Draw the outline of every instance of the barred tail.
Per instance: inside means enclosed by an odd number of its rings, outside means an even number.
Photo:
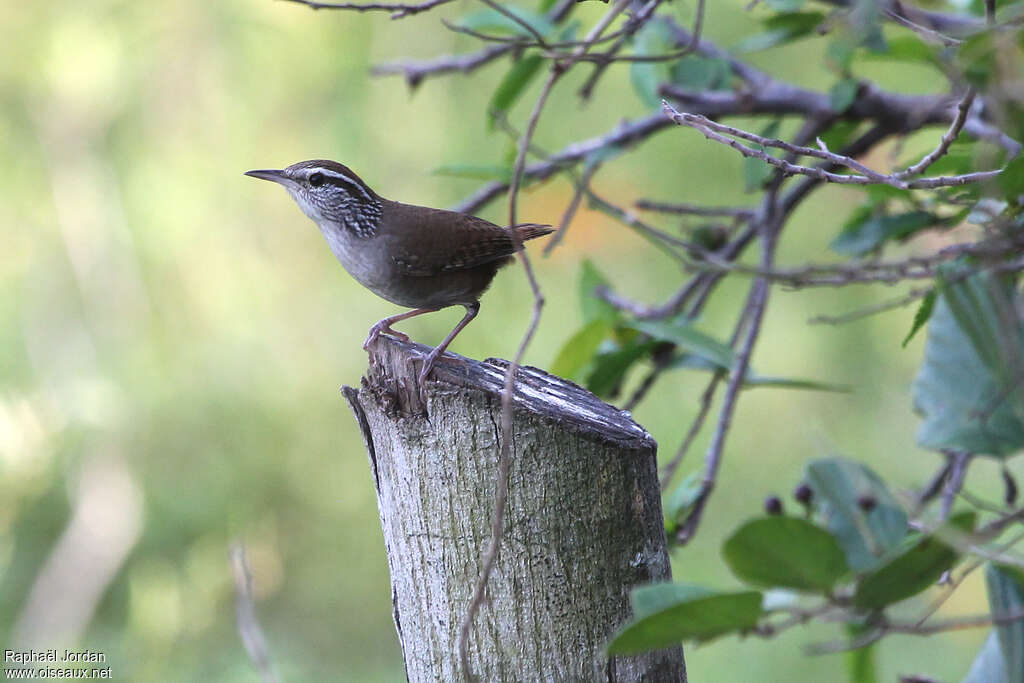
[[[520,223],[512,227],[521,242],[544,236],[555,231],[553,227],[549,225],[532,223]]]

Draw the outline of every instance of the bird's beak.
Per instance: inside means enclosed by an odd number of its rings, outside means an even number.
[[[277,170],[269,169],[267,170],[251,170],[244,173],[244,175],[257,178],[284,184],[289,180],[284,170]]]

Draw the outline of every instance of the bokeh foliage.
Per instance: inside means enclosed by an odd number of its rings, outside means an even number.
[[[510,144],[483,116],[508,63],[460,79],[423,84],[412,97],[399,80],[368,78],[371,62],[470,50],[471,40],[442,31],[433,15],[389,23],[383,16],[327,14],[268,0],[152,2],[89,0],[77,3],[0,4],[0,157],[7,160],[0,195],[0,640],[10,644],[33,587],[62,540],[82,559],[62,584],[71,590],[101,576],[87,560],[97,555],[118,559],[77,644],[106,652],[117,679],[137,681],[252,680],[252,670],[237,636],[227,546],[236,537],[248,544],[261,616],[277,666],[287,680],[400,681],[403,670],[392,626],[386,567],[369,473],[356,428],[336,388],[357,382],[365,360],[359,346],[369,324],[394,310],[357,286],[339,269],[317,233],[284,196],[241,176],[241,171],[319,157],[338,158],[386,196],[437,206],[452,204],[476,184],[429,172],[447,164],[505,165]],[[923,336],[899,349],[913,312],[898,312],[840,328],[806,327],[806,317],[871,303],[872,291],[805,291],[775,296],[753,364],[765,375],[812,378],[851,387],[849,395],[759,389],[743,396],[726,463],[700,537],[674,560],[677,580],[737,589],[717,551],[722,537],[758,511],[761,491],[793,487],[809,457],[842,451],[870,464],[895,486],[916,484],[936,463],[915,445],[910,385],[922,356]],[[549,303],[527,362],[549,368],[565,340],[584,325],[576,293],[583,262],[589,258],[622,289],[651,298],[664,297],[677,283],[676,267],[600,213],[584,212],[565,245],[537,266]],[[594,185],[626,201],[640,193],[717,203],[743,202],[744,162],[680,132],[618,160]],[[686,652],[693,680],[825,680],[839,656],[806,660],[789,634],[776,642],[722,641]],[[612,67],[596,104],[580,109],[570,86],[556,93],[537,137],[548,148],[609,129],[619,118],[647,111],[626,67]],[[523,275],[510,269],[485,298],[481,315],[452,348],[473,357],[509,356],[530,312]],[[985,633],[962,633],[879,644],[880,679],[912,669],[952,679],[966,670]],[[830,187],[799,211],[781,257],[795,262],[824,255],[861,195]],[[663,445],[678,443],[700,389],[684,379],[660,384],[635,415]],[[824,45],[809,42],[752,53],[751,61],[812,88],[833,88],[837,76],[823,67]],[[941,91],[942,77],[915,64],[881,60],[857,65],[858,75],[907,92]],[[759,31],[761,15],[732,0],[710,6],[705,31],[728,46]],[[557,183],[526,195],[521,213],[530,220],[556,222],[572,187]],[[721,339],[742,287],[728,283],[701,321],[701,329]],[[439,340],[457,315],[450,312],[411,321],[405,329],[424,342]],[[979,577],[945,608],[952,613],[984,611],[986,588]],[[998,497],[998,471],[982,463],[971,489]],[[92,515],[100,536],[74,535],[75,510]],[[444,16],[464,18],[477,9],[468,4],[445,7]],[[934,144],[926,135],[907,143],[922,152]],[[61,648],[63,620],[46,636]],[[692,5],[678,2],[680,17],[691,17]],[[521,118],[526,96],[509,111]]]

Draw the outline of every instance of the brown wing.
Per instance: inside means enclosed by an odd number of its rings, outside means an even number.
[[[388,240],[394,264],[406,274],[412,276],[431,276],[451,271],[469,269],[510,256],[515,253],[515,244],[510,230],[468,214],[390,202],[386,205],[381,222],[382,230],[380,236]],[[523,223],[515,228],[521,241],[551,233],[551,227]],[[403,230],[392,230],[385,226],[403,225]]]

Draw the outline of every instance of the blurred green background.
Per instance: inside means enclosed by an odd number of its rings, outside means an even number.
[[[413,94],[399,78],[369,78],[372,63],[468,51],[477,45],[437,23],[478,9],[468,1],[394,23],[386,15],[319,12],[273,0],[131,2],[86,0],[74,3],[0,3],[0,156],[4,161],[0,204],[0,645],[81,646],[105,652],[116,679],[136,681],[248,681],[256,678],[237,635],[227,545],[235,538],[248,545],[259,612],[276,666],[285,680],[399,681],[403,670],[391,619],[388,576],[371,480],[360,437],[337,388],[358,382],[366,360],[359,346],[370,324],[397,309],[362,289],[338,266],[318,232],[280,189],[242,176],[243,171],[327,156],[345,162],[383,195],[413,203],[448,207],[478,184],[430,174],[440,164],[502,162],[509,141],[486,128],[484,106],[508,64],[506,59],[470,75],[427,81]],[[916,449],[909,391],[923,340],[898,348],[913,312],[903,311],[837,328],[804,324],[812,314],[841,312],[895,293],[884,290],[774,292],[754,364],[760,372],[848,383],[856,389],[849,395],[761,389],[745,392],[729,441],[722,475],[698,539],[673,557],[676,580],[735,587],[717,552],[727,532],[758,511],[764,494],[791,491],[807,458],[841,452],[872,464],[898,489],[919,485],[939,460]],[[639,238],[600,214],[583,212],[563,247],[534,263],[549,302],[526,362],[545,368],[580,322],[576,284],[583,259],[590,258],[629,296],[659,301],[681,282],[675,266]],[[738,157],[689,131],[673,129],[602,169],[594,187],[623,205],[641,196],[708,203],[744,202]],[[793,631],[776,641],[728,639],[686,651],[693,681],[816,681],[841,679],[842,656],[806,658],[799,645],[840,633]],[[590,69],[584,65],[564,80],[542,119],[536,142],[552,151],[645,111],[630,89],[628,67],[612,66],[589,106],[581,108],[574,92]],[[481,315],[453,345],[453,351],[478,358],[512,355],[531,311],[522,271],[509,268],[484,299]],[[881,679],[916,671],[955,681],[961,677],[986,634],[980,629],[925,639],[890,637],[879,646]],[[855,191],[829,188],[807,203],[784,234],[782,262],[828,259],[827,245],[858,198]],[[635,414],[671,457],[695,408],[704,376],[679,372],[665,378]],[[820,65],[823,45],[813,41],[750,56],[760,66],[806,86],[827,89],[835,78]],[[744,0],[710,3],[705,33],[727,46],[759,29]],[[940,92],[943,80],[915,67],[882,63],[859,66],[858,74],[907,92]],[[522,197],[523,220],[557,223],[572,188],[558,179]],[[701,322],[705,330],[726,336],[748,284],[741,279],[723,286]],[[461,308],[410,320],[401,327],[418,340],[435,344],[461,315]],[[984,588],[975,576],[944,609],[945,616],[985,611]],[[984,463],[973,470],[968,489],[997,497],[997,470]],[[698,468],[706,434],[681,470]],[[482,215],[500,222],[507,208],[499,201]],[[593,21],[604,5],[581,6],[579,16]],[[532,101],[528,96],[512,113],[519,125]],[[693,4],[678,4],[679,17],[689,18]]]

